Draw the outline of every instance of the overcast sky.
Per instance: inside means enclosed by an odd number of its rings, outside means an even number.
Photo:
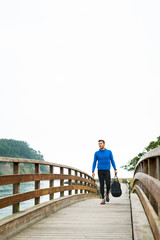
[[[123,170],[119,167],[126,163],[144,149],[149,143],[160,135],[160,43],[160,1],[123,0],[119,1],[84,0],[76,1],[62,0],[52,1],[43,0],[12,1],[0,0],[0,108],[1,112],[0,123],[0,138],[9,138],[27,141],[32,148],[41,151],[46,161],[64,164],[78,168],[91,174],[94,152],[98,150],[98,139],[106,139],[106,148],[111,150],[118,170],[118,177],[132,176],[132,174]],[[113,177],[114,172],[112,167],[111,173]]]

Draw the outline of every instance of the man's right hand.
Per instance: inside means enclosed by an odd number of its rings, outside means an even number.
[[[93,179],[95,177],[95,173],[93,171],[92,175]]]

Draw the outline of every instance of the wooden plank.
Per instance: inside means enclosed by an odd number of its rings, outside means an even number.
[[[34,206],[18,213],[12,215],[1,220],[0,221],[0,239],[3,240],[9,239],[9,237],[11,237],[23,230],[29,227],[35,223],[48,216],[53,213],[57,212],[57,211],[74,203],[85,200],[85,199],[89,199],[97,197],[95,194],[77,194],[73,195],[70,195],[43,203]]]
[[[130,204],[128,196],[128,192],[125,184],[122,184],[122,189],[123,193],[121,197],[117,198],[109,197],[111,198],[110,202],[103,205],[100,204],[101,199],[90,199],[73,204],[66,208],[62,209],[55,213],[50,215],[9,239],[12,240],[23,240],[28,239],[33,240],[47,240],[51,239],[62,240],[69,240],[74,239],[78,240],[82,239],[101,240],[108,239],[112,240],[121,239],[128,240],[132,240],[131,216],[130,211]]]

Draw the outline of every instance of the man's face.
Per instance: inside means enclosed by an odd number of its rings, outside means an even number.
[[[105,142],[104,144],[101,140],[99,143],[98,141],[99,147],[100,149],[104,149],[105,145]]]

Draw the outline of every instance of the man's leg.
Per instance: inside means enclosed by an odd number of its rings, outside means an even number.
[[[106,188],[106,192],[108,196],[109,195],[110,185],[111,180],[110,177],[110,170],[106,170],[105,175]]]
[[[98,174],[100,185],[100,190],[102,198],[103,200],[104,198],[104,175],[103,170],[98,170]]]

